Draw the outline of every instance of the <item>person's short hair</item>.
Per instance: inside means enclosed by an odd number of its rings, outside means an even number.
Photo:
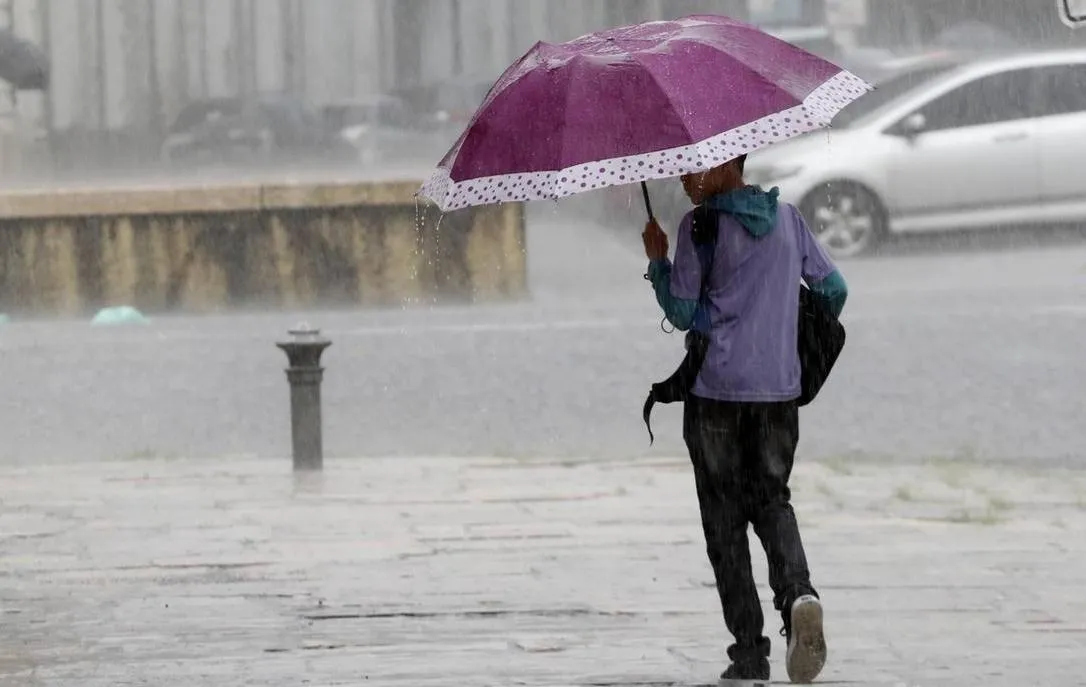
[[[744,154],[719,164],[713,168],[714,170],[722,168],[734,162],[741,176],[745,170],[745,163],[747,158],[747,154]]]

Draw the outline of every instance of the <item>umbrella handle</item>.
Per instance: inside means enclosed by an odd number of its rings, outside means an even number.
[[[655,218],[652,207],[646,182],[642,181],[641,184],[642,193],[648,216],[650,222],[655,221]]]

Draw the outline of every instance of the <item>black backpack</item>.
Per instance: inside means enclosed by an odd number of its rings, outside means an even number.
[[[842,351],[846,340],[846,330],[822,300],[801,284],[799,292],[798,351],[801,368],[801,392],[796,402],[801,407],[809,404],[816,398]],[[643,417],[650,435],[650,442],[654,441],[650,420],[652,408],[656,402],[667,404],[686,401],[697,378],[709,345],[708,337],[699,332],[690,331],[686,338],[687,353],[679,367],[667,380],[653,385],[643,408]],[[702,263],[703,278],[707,280],[719,230],[719,213],[700,205],[693,214],[692,237]],[[703,284],[702,295],[707,287]]]

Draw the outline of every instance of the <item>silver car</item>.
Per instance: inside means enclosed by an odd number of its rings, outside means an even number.
[[[886,234],[1086,221],[1086,176],[1078,166],[1086,156],[1086,50],[1033,53],[958,62],[953,59],[933,60],[895,74],[840,114],[831,129],[807,135],[751,155],[747,163],[748,181],[766,186],[780,186],[782,199],[799,206],[824,244],[837,258],[857,255],[872,249]]]

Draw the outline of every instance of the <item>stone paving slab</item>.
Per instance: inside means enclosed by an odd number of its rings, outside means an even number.
[[[333,461],[321,475],[295,476],[279,462],[133,462],[0,470],[0,685],[273,685],[693,685],[714,683],[727,641],[705,556],[689,467],[683,459],[605,462],[436,459]],[[961,462],[900,466],[839,460],[798,466],[793,488],[816,583],[826,600],[831,657],[824,682],[863,685],[1085,685],[1086,597],[1080,590],[1086,562],[1086,472],[995,469]],[[783,642],[774,643],[774,673],[783,680]],[[754,544],[758,578],[764,582],[764,557]],[[767,587],[762,596],[772,619]]]

